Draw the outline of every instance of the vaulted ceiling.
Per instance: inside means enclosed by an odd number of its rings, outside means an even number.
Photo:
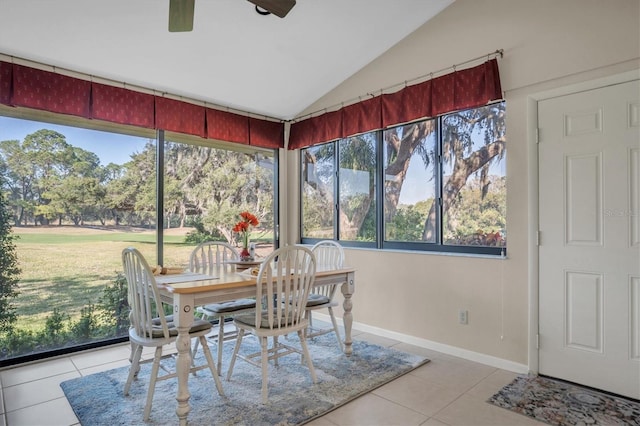
[[[233,109],[286,120],[293,118],[314,102],[450,5],[455,0],[300,0],[285,18],[257,14],[253,4],[245,0],[196,0],[194,26],[191,32],[168,32],[169,0],[0,0],[0,60],[28,60],[126,84]]]

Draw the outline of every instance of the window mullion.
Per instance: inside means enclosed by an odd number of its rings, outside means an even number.
[[[157,256],[157,265],[163,265],[163,256],[164,238],[163,234],[164,226],[164,145],[165,140],[164,135],[164,130],[157,130],[156,147],[156,234]]]
[[[385,193],[384,189],[385,181],[385,168],[382,131],[377,131],[376,134],[376,187],[375,191],[377,203],[376,204],[376,247],[381,250],[383,247],[385,233],[384,214]]]
[[[437,202],[436,207],[436,237],[435,242],[438,246],[443,244],[443,211],[443,175],[444,167],[443,163],[442,128],[442,117],[439,117],[436,121],[437,128],[436,133],[437,137],[436,144],[437,159],[436,164],[436,188],[437,192],[436,199]]]
[[[340,139],[333,142],[334,162],[334,230],[334,240],[339,241],[340,239],[340,194],[339,187],[340,189],[340,179],[339,175],[340,159]]]

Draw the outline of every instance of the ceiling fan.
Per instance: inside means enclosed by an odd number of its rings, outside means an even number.
[[[195,4],[195,0],[170,0],[169,11],[169,32],[187,32],[193,30],[193,25]],[[283,19],[295,5],[297,0],[247,0],[256,6],[256,11],[261,14],[273,14]]]

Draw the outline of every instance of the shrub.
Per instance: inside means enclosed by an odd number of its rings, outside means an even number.
[[[11,216],[8,210],[2,188],[2,182],[0,177],[0,337],[6,333],[11,333],[17,319],[16,307],[13,302],[19,293],[18,286],[21,271],[18,266],[18,262],[14,240],[16,236],[12,234],[10,222]]]

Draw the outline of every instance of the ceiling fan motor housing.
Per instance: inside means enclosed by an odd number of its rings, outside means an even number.
[[[279,17],[284,18],[295,5],[297,0],[247,0],[252,3],[258,7]]]

